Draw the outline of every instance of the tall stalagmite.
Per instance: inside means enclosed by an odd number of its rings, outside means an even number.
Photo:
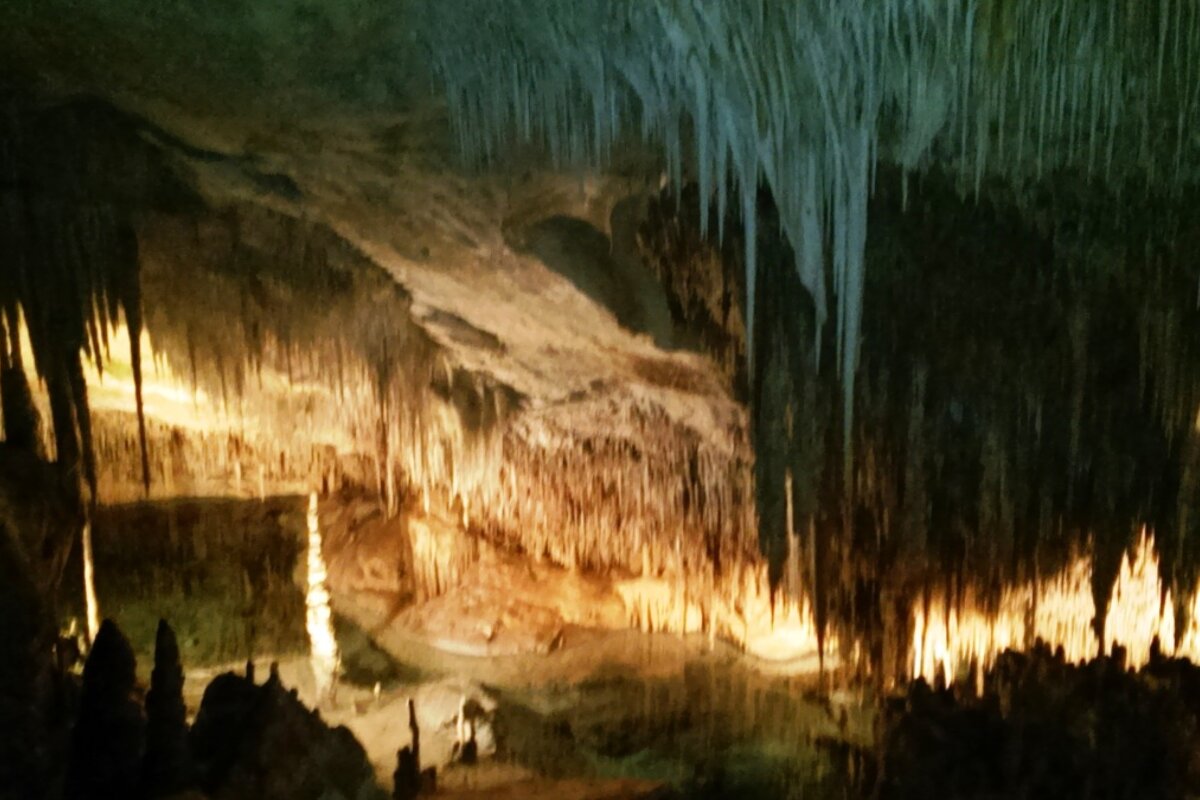
[[[146,747],[142,771],[142,794],[148,798],[170,797],[194,785],[187,734],[186,710],[182,696],[184,679],[179,650],[174,632],[165,620],[160,620],[157,630],[155,646],[155,662],[145,703],[146,717]]]
[[[84,671],[79,710],[72,736],[64,793],[66,800],[104,800],[136,797],[140,786],[141,766],[145,740],[145,723],[140,706],[133,695],[136,682],[135,657],[128,641],[111,620],[104,620],[88,657]]]

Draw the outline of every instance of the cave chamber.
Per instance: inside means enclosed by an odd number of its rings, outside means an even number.
[[[0,770],[0,797],[657,797],[1183,797],[1196,790],[1200,638],[1200,195],[1200,5],[1190,1],[573,2],[486,0],[213,5],[176,1],[143,15],[132,4],[49,1],[0,8]]]

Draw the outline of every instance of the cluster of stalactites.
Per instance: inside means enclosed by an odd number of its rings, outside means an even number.
[[[755,317],[757,189],[764,184],[773,195],[803,283],[815,303],[819,332],[834,299],[847,469],[862,310],[867,200],[879,159],[894,161],[907,172],[934,158],[950,164],[977,190],[984,175],[994,171],[1019,182],[1063,166],[1118,182],[1137,174],[1175,186],[1191,176],[1196,154],[1190,139],[1200,108],[1200,6],[1189,0],[1131,3],[1120,0],[968,0],[961,2],[805,0],[801,2],[709,3],[678,0],[636,3],[490,1],[416,4],[413,17],[443,83],[462,151],[490,161],[510,134],[542,141],[556,160],[604,165],[620,136],[638,134],[663,146],[671,181],[681,185],[686,166],[701,188],[703,226],[714,198],[722,221],[734,190],[745,227],[746,311],[751,354]]]
[[[347,443],[373,462],[374,482],[389,513],[398,513],[406,503],[454,510],[462,527],[563,566],[646,575],[671,575],[712,571],[756,560],[755,518],[749,453],[710,445],[654,408],[622,410],[611,435],[579,434],[568,421],[533,413],[513,414],[520,400],[509,390],[439,359],[435,365],[382,377],[373,394],[362,387],[372,373],[350,356],[343,370],[359,387],[332,387],[340,399],[324,422],[305,423],[293,416],[293,425],[345,430]],[[293,364],[307,363],[310,356],[295,354]],[[318,369],[314,373],[332,381],[334,373]]]
[[[385,501],[395,509],[406,498],[425,507],[454,508],[460,525],[501,543],[566,567],[637,574],[681,574],[735,564],[751,557],[756,549],[752,482],[748,452],[731,452],[708,444],[655,409],[624,409],[614,418],[612,434],[580,433],[569,421],[529,411],[513,416],[510,396],[481,379],[458,378],[464,389],[450,399],[427,390],[419,403],[395,401],[388,408],[377,467]]]
[[[689,569],[665,572],[660,576],[649,570],[638,577],[619,581],[615,587],[627,613],[630,627],[647,632],[700,633],[735,644],[756,657],[770,661],[789,661],[818,655],[828,666],[839,651],[839,640],[827,631],[818,631],[816,616],[799,580],[799,543],[793,536],[789,543],[789,567],[782,592],[772,588],[766,563],[752,558],[739,561],[718,575],[713,572],[711,563],[688,564]]]
[[[236,492],[253,492],[255,483],[276,488],[303,473],[305,463],[332,447],[346,462],[373,461],[373,482],[395,512],[401,498],[400,443],[436,409],[430,387],[436,372],[449,369],[426,334],[411,320],[408,295],[387,274],[324,225],[251,205],[237,205],[220,214],[158,219],[140,232],[148,329],[173,387],[193,394],[199,409],[186,422],[208,433],[227,429],[254,446],[244,453],[224,453],[223,436],[215,437],[215,457],[203,470],[208,476],[230,467]],[[179,264],[180,252],[188,253],[188,265]],[[330,475],[313,475],[327,486]]]
[[[205,238],[214,249],[212,263],[198,256],[200,268],[180,274],[171,259],[180,242],[206,252],[188,228],[147,233],[144,243],[150,331],[176,375],[213,399],[252,440],[272,442],[292,466],[304,465],[302,441],[329,443],[341,453],[366,457],[367,481],[394,515],[408,503],[457,511],[460,525],[564,566],[657,575],[728,569],[753,558],[756,542],[749,446],[713,446],[657,408],[620,404],[610,432],[578,433],[596,418],[593,407],[562,407],[556,412],[517,412],[523,401],[516,391],[454,364],[411,319],[406,298],[324,230],[273,215],[240,214],[236,239],[217,227]],[[227,452],[219,436],[205,473],[240,469],[243,459]],[[323,287],[327,301],[315,307],[283,279]],[[240,308],[240,319],[231,326],[205,311]],[[256,475],[233,474],[233,485],[253,484]],[[278,270],[281,281],[252,280]],[[219,267],[225,254],[238,270]],[[128,442],[117,443],[128,461]]]
[[[104,192],[104,178],[94,174],[94,164],[80,141],[94,135],[87,147],[102,149],[108,144],[93,128],[86,110],[66,108],[37,111],[13,102],[0,105],[0,267],[0,307],[3,316],[4,354],[0,365],[11,378],[4,382],[5,406],[30,408],[22,358],[22,328],[26,331],[35,367],[49,394],[55,447],[59,464],[79,472],[95,494],[96,468],[91,438],[91,422],[82,359],[89,358],[99,367],[107,356],[109,332],[122,316],[133,334],[133,368],[144,480],[148,480],[138,343],[142,324],[137,241],[127,209]],[[6,430],[6,436],[29,440],[30,430]]]
[[[560,564],[606,572],[615,571],[646,576],[721,573],[757,556],[757,541],[748,453],[731,453],[696,439],[694,435],[652,413],[630,411],[620,425],[621,433],[581,437],[547,419],[521,419],[505,438],[500,482],[487,485],[479,502],[497,531],[525,551]]]
[[[303,443],[327,439],[345,455],[359,453],[368,463],[365,477],[394,515],[408,503],[456,511],[461,526],[563,566],[646,576],[719,575],[748,564],[757,564],[753,488],[748,448],[713,446],[654,407],[622,409],[614,419],[612,435],[579,434],[570,418],[532,413],[514,414],[521,400],[513,392],[438,357],[401,364],[385,374],[371,368],[354,342],[309,341],[304,347],[285,346],[264,333],[260,346],[241,355],[254,361],[265,389],[276,383],[287,364],[294,372],[287,399],[299,392],[301,401],[286,418],[290,434],[277,428],[269,412],[282,410],[281,400],[261,391],[256,381],[242,382],[227,405],[242,410],[228,417],[256,441],[265,437],[278,452],[273,466],[265,453],[271,485],[323,467],[304,455]],[[264,480],[264,472],[246,473],[244,463],[262,459],[263,453],[233,452],[225,437],[197,432],[209,444],[191,455],[164,448],[155,464],[169,487],[175,461],[204,462],[203,475],[217,475],[248,493]],[[129,462],[128,438],[101,437],[101,445],[116,461]],[[225,363],[234,372],[245,367]]]

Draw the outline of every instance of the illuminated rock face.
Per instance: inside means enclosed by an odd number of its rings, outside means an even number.
[[[472,241],[454,232],[485,218],[531,206],[530,226],[553,210],[574,212],[605,224],[625,191],[619,182],[578,192],[551,175],[501,201],[486,192],[442,199],[440,209],[415,206],[412,195],[395,198],[397,215],[439,227],[437,260],[402,251],[390,227],[374,227],[379,207],[346,205],[325,183],[324,166],[296,160],[290,189],[263,203],[244,194],[263,177],[234,170],[216,153],[192,162],[199,198],[184,211],[135,194],[137,252],[145,333],[118,314],[79,322],[105,340],[80,367],[96,417],[84,438],[99,453],[96,486],[104,502],[195,494],[254,496],[356,487],[379,495],[389,516],[409,508],[432,509],[493,544],[565,567],[711,589],[736,607],[744,585],[764,594],[757,552],[746,410],[732,399],[728,380],[697,354],[665,352],[626,328],[544,264],[509,248],[494,222],[471,229]],[[683,631],[699,625],[691,616],[631,600],[645,626]],[[439,172],[412,170],[403,177],[437,195],[447,179]],[[745,628],[706,612],[705,630]],[[43,413],[53,416],[54,395],[36,397]],[[56,430],[44,429],[47,450],[60,447]],[[131,425],[136,405],[149,420]],[[15,336],[28,330],[16,317]]]
[[[1137,669],[1149,662],[1153,643],[1157,640],[1160,653],[1196,659],[1198,654],[1193,622],[1187,633],[1177,637],[1173,594],[1164,585],[1153,537],[1144,530],[1134,546],[1122,556],[1121,567],[1105,607],[1098,614],[1093,601],[1093,566],[1090,556],[1078,557],[1059,573],[1036,584],[1005,589],[998,603],[990,606],[986,601],[968,596],[949,603],[940,597],[914,609],[911,648],[911,677],[921,677],[932,683],[941,676],[951,683],[965,671],[972,671],[977,682],[1005,649],[1025,650],[1039,640],[1053,650],[1061,649],[1066,660],[1079,663],[1101,654],[1112,655],[1116,646],[1124,648],[1128,665]],[[1102,648],[1096,633],[1096,620],[1103,621],[1104,637]],[[1188,610],[1196,608],[1197,591],[1192,592],[1185,603]]]

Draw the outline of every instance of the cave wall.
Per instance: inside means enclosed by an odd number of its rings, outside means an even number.
[[[1079,553],[1092,553],[1098,632],[1120,562],[1145,525],[1155,534],[1166,588],[1172,588],[1182,617],[1195,581],[1195,453],[1197,393],[1197,272],[1189,254],[1199,230],[1187,197],[1159,194],[1141,186],[1116,195],[1067,172],[1019,194],[999,183],[986,184],[979,200],[964,196],[954,177],[935,172],[910,183],[898,173],[882,170],[870,208],[866,309],[849,484],[843,482],[843,459],[836,373],[818,368],[832,357],[833,339],[815,334],[815,307],[794,270],[768,195],[760,195],[762,262],[755,382],[747,387],[751,408],[760,544],[777,581],[784,578],[790,540],[802,548],[803,591],[814,594],[818,620],[859,632],[895,665],[906,651],[903,641],[883,643],[932,592],[952,605],[969,591],[984,607],[996,601],[1002,588],[1039,575],[1053,575]],[[738,321],[717,303],[739,291],[740,226],[727,219],[724,243],[700,232],[695,194],[662,195],[653,212],[663,220],[642,233],[651,263],[684,262],[669,278],[676,318],[695,320],[701,346],[721,361],[738,340]]]
[[[38,191],[69,209],[113,202],[112,220],[131,238],[117,260],[104,260],[111,240],[46,219],[44,237],[62,234],[72,247],[53,252],[9,226],[10,252],[31,265],[53,254],[61,277],[43,284],[32,271],[10,294],[9,370],[32,388],[33,408],[46,420],[30,441],[71,475],[78,458],[91,500],[106,504],[196,496],[268,497],[291,493],[367,492],[393,517],[403,509],[442,515],[497,546],[563,566],[630,576],[740,585],[758,565],[745,412],[706,358],[684,351],[666,352],[628,320],[595,302],[543,258],[506,243],[506,236],[566,214],[611,250],[590,268],[624,270],[615,290],[636,297],[656,277],[640,270],[631,240],[640,201],[626,201],[637,180],[581,184],[564,176],[463,177],[445,162],[400,161],[403,192],[355,192],[410,136],[387,125],[350,144],[342,182],[332,181],[325,164],[291,141],[266,144],[253,157],[190,143],[191,130],[170,130],[97,100],[57,97],[50,91],[11,102],[13,165],[75,160],[88,181],[80,188],[50,168]],[[28,327],[26,317],[49,301],[71,337]],[[56,149],[31,150],[24,129],[54,128]],[[30,202],[26,180],[12,179],[6,197],[17,206]],[[136,288],[108,290],[110,274],[136,276]],[[42,371],[51,363],[69,366],[61,389]],[[132,184],[114,164],[138,164]],[[381,222],[391,208],[396,224]]]

